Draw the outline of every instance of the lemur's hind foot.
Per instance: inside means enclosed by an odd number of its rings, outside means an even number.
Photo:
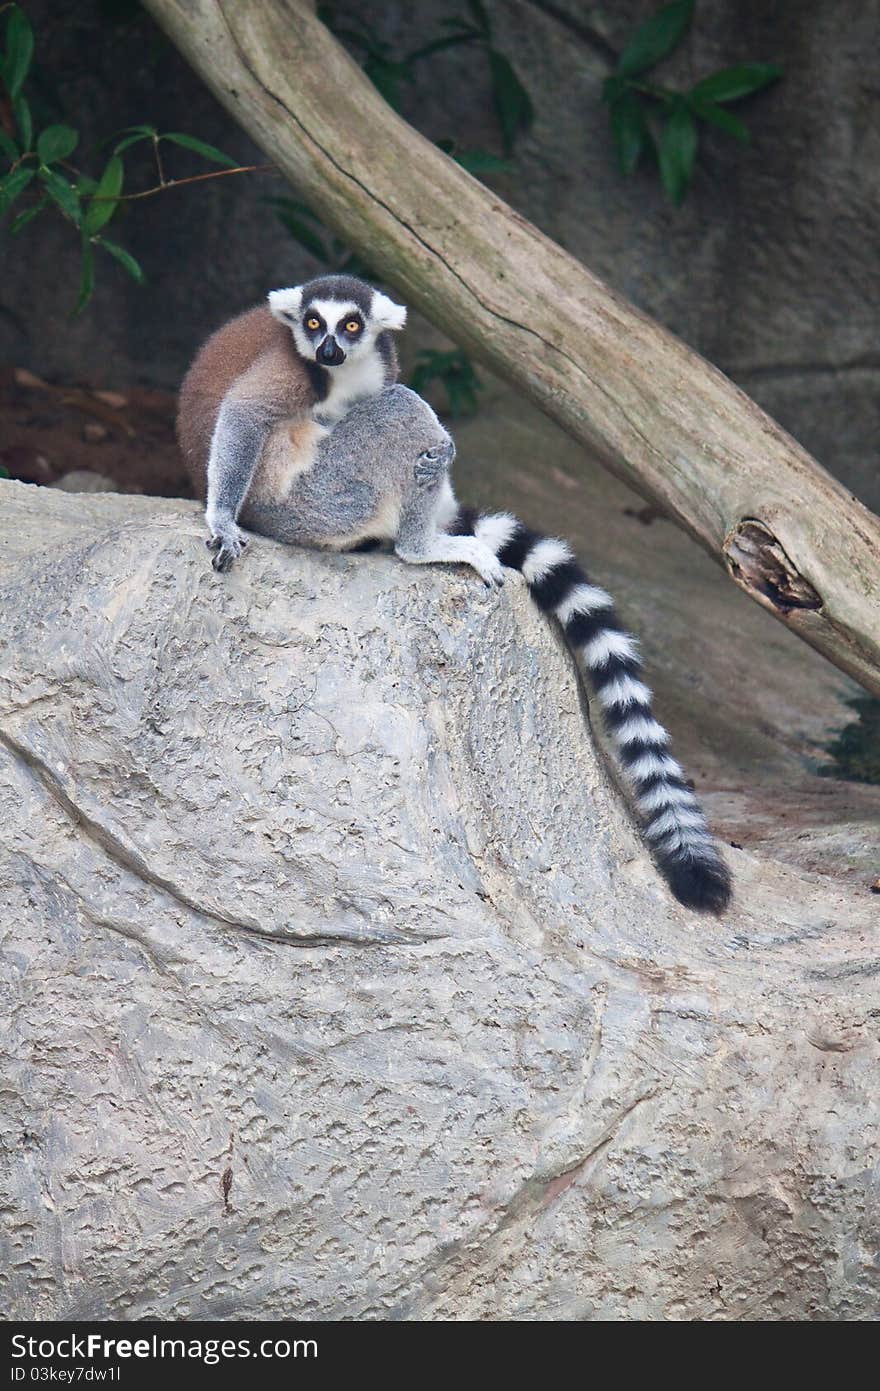
[[[682,768],[668,753],[669,735],[653,715],[650,689],[644,684],[636,640],[621,627],[610,595],[590,581],[564,541],[540,536],[506,513],[481,517],[462,508],[452,528],[461,540],[471,533],[506,566],[521,571],[538,606],[560,622],[568,642],[585,667],[602,710],[603,720],[633,794],[635,806],[643,823],[643,835],[675,897],[687,907],[721,914],[731,900],[731,877],[710,832],[697,798],[686,782]]]
[[[420,453],[412,471],[417,487],[425,487],[441,482],[448,473],[455,455],[454,446],[451,439]]]
[[[455,444],[434,419],[438,429],[445,437],[419,453],[413,466],[412,478],[415,486],[409,490],[401,514],[395,546],[396,555],[410,564],[453,563],[466,564],[476,571],[488,587],[499,587],[504,581],[503,567],[492,548],[472,535],[449,535],[444,528],[442,515],[447,506],[455,513],[456,505],[449,480],[449,468],[455,456]],[[414,398],[421,411],[430,409],[418,398]]]
[[[500,587],[504,582],[504,568],[492,550],[476,538],[439,534],[429,540],[423,550],[413,551],[399,545],[395,548],[398,556],[406,562],[414,564],[445,563],[463,563],[473,568],[489,588]]]

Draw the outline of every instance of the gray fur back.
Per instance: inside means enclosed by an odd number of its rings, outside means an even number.
[[[393,521],[414,484],[414,468],[421,452],[451,441],[431,407],[410,389],[397,383],[376,394],[353,403],[345,416],[318,442],[310,470],[294,478],[287,497],[279,503],[245,503],[240,519],[247,528],[291,544],[340,547],[374,536],[389,540]]]
[[[449,440],[448,434],[429,405],[411,389],[396,383],[376,395],[355,401],[346,415],[320,443],[316,452],[316,468],[326,477],[347,477],[381,484],[394,478],[407,486],[412,477],[412,470],[420,453]]]

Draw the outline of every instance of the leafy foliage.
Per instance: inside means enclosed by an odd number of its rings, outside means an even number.
[[[177,132],[154,137],[168,142],[196,153],[210,162],[229,169],[237,168],[237,162],[232,158],[215,147],[197,138]]]
[[[414,78],[418,64],[444,50],[461,45],[477,45],[486,52],[493,101],[501,129],[505,157],[511,155],[517,137],[530,127],[534,114],[529,96],[509,60],[496,46],[489,17],[481,0],[466,0],[467,16],[445,18],[439,22],[446,33],[399,57],[394,57],[389,46],[368,23],[362,20],[340,20],[333,4],[318,5],[318,14],[327,27],[361,54],[364,71],[390,106],[400,111],[403,85]],[[507,165],[486,151],[472,150],[453,154],[463,167],[474,173],[491,172]],[[440,141],[441,148],[454,145],[452,141]]]
[[[824,776],[839,777],[861,782],[880,784],[880,699],[867,695],[860,695],[847,702],[856,713],[857,718],[842,729],[827,749],[833,760],[831,767],[821,769]]]
[[[379,279],[362,258],[324,226],[319,217],[308,205],[291,197],[271,197],[265,201],[273,207],[280,222],[303,248],[334,273],[347,273],[372,281]]]
[[[645,22],[634,34],[618,60],[616,71],[604,82],[603,101],[608,104],[612,135],[621,172],[632,175],[646,153],[655,156],[664,190],[673,203],[680,206],[692,182],[699,145],[700,123],[712,125],[745,144],[751,139],[746,125],[724,108],[774,83],[783,74],[780,66],[773,63],[748,63],[721,70],[683,92],[649,83],[644,76],[672,53],[690,28],[696,0],[673,0]]]
[[[651,69],[672,52],[679,43],[690,25],[694,8],[694,0],[674,0],[645,22],[635,34],[621,56],[617,68],[618,74],[624,78],[633,78]]]
[[[161,142],[190,150],[209,162],[231,170],[237,163],[223,152],[190,135],[177,132],[161,134],[152,126],[140,125],[121,131],[97,181],[69,163],[80,144],[80,133],[67,123],[48,125],[35,136],[33,119],[25,88],[31,71],[35,45],[31,23],[19,4],[5,6],[8,14],[0,60],[0,77],[7,101],[0,106],[0,152],[8,166],[0,179],[0,218],[27,192],[35,194],[34,201],[17,210],[8,231],[15,236],[45,210],[54,208],[79,236],[81,252],[79,289],[74,314],[83,311],[95,288],[95,248],[108,254],[138,283],[144,283],[144,271],[128,250],[105,234],[105,228],[115,220],[128,200],[145,194],[123,194],[126,172],[122,154],[139,142],[152,142],[160,182],[150,193],[172,186],[164,173],[160,153]]]
[[[479,407],[478,393],[484,388],[470,360],[463,350],[438,351],[425,349],[419,354],[409,383],[412,389],[420,395],[425,395],[429,388],[436,383],[444,388],[447,406],[443,413],[455,418],[474,415]]]

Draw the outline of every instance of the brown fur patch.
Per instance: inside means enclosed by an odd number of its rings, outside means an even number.
[[[295,349],[290,331],[274,319],[267,305],[260,305],[233,319],[211,336],[199,351],[182,384],[179,396],[177,424],[178,442],[197,497],[206,497],[207,466],[212,435],[221,403],[231,389],[238,398],[260,404],[273,415],[293,418],[307,414],[315,399],[309,376]]]
[[[282,502],[288,498],[294,480],[312,467],[316,446],[326,430],[311,419],[292,420],[286,419],[274,427],[266,443],[256,471],[249,495],[254,502],[262,503]]]

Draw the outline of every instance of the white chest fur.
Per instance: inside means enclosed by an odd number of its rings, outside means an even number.
[[[329,385],[327,397],[313,407],[312,417],[319,422],[330,424],[341,418],[354,400],[380,392],[385,383],[385,364],[378,352],[371,352],[362,359],[347,363],[340,367],[328,369]]]

